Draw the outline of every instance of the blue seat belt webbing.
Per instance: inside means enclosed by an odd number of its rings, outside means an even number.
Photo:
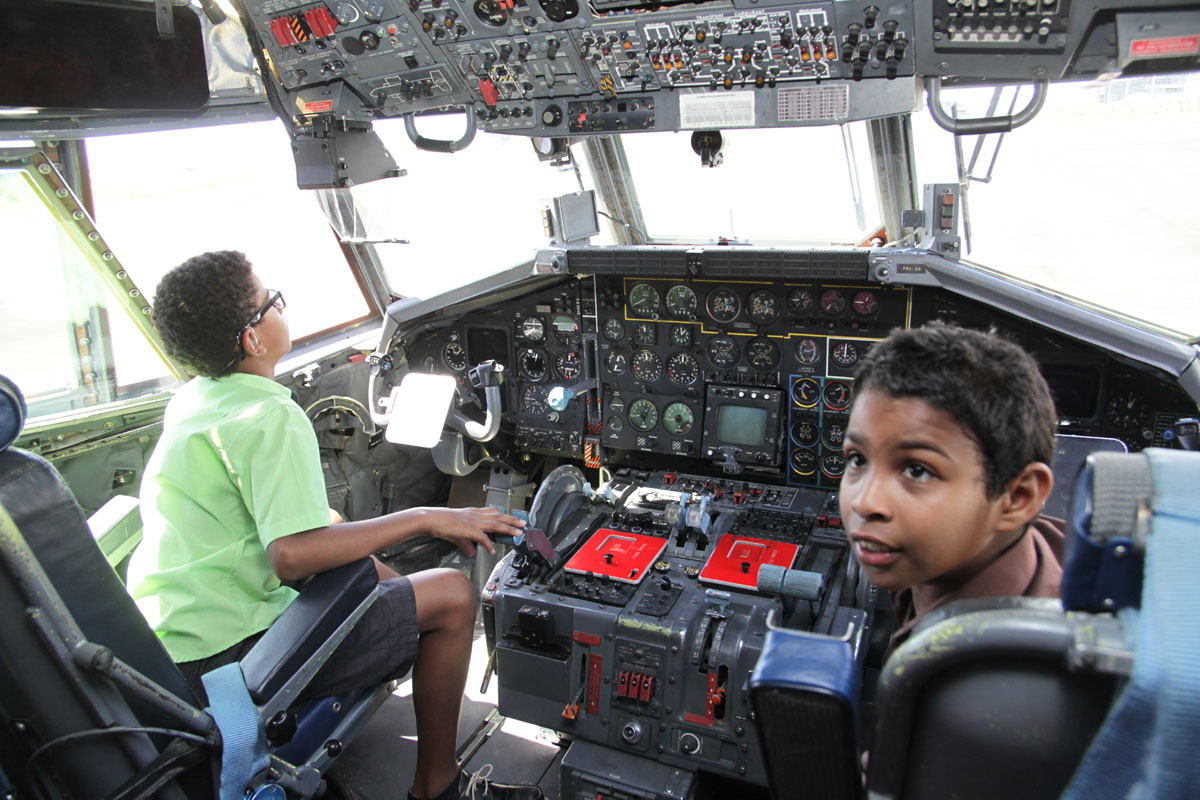
[[[216,669],[202,676],[202,681],[211,704],[207,710],[214,718],[221,733],[223,743],[220,794],[220,800],[241,800],[251,778],[267,766],[268,758],[265,745],[259,738],[257,710],[250,696],[239,664],[235,662]]]
[[[1155,798],[1200,798],[1200,763],[1194,750],[1200,736],[1200,594],[1195,589],[1196,576],[1200,574],[1200,454],[1151,448],[1147,452],[1154,478],[1153,517],[1146,547],[1145,574],[1140,613],[1124,620],[1135,629],[1136,645],[1132,675],[1062,797],[1066,800],[1135,800]]]

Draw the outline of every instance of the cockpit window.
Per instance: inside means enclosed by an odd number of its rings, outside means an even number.
[[[586,164],[577,171],[540,162],[528,137],[479,133],[466,149],[450,154],[417,150],[408,139],[401,120],[376,121],[374,128],[406,176],[362,186],[367,202],[377,210],[387,204],[392,235],[407,242],[375,245],[392,288],[401,295],[427,298],[528,261],[547,243],[541,211],[555,197],[580,191],[580,175],[585,189],[592,188]],[[418,131],[425,137],[453,141],[464,134],[461,114],[417,119]],[[607,225],[601,225],[601,236],[592,239],[593,244],[611,244]],[[572,147],[573,158],[584,160],[582,145]]]
[[[297,189],[295,167],[286,133],[277,121],[95,138],[87,142],[97,223],[105,237],[150,297],[161,275],[190,256],[210,250],[237,249],[247,254],[264,284],[284,290],[289,298],[287,317],[295,340],[368,315],[370,308],[350,274],[348,263],[313,193]]]
[[[176,381],[174,376],[64,228],[76,224],[67,214],[56,212],[44,192],[39,193],[26,169],[0,169],[0,276],[5,290],[0,293],[0,371],[17,384],[28,401],[30,418],[82,410],[154,393]]]
[[[1049,86],[1045,108],[1029,123],[1004,137],[989,181],[970,180],[966,205],[970,218],[970,261],[1036,285],[1190,337],[1200,335],[1200,286],[1195,279],[1194,233],[1200,216],[1200,150],[1195,146],[1200,125],[1200,72]],[[923,113],[912,117],[919,182],[957,182],[954,138]],[[959,118],[982,117],[993,95],[990,89],[945,91],[942,102],[949,112],[955,102]],[[983,146],[973,174],[985,179],[998,135],[990,135]],[[978,137],[965,137],[961,142],[965,162],[969,164]],[[1015,105],[1019,111],[1028,97],[1026,89]],[[1008,94],[1001,100],[1001,112],[1009,108]]]
[[[656,242],[705,243],[724,238],[757,245],[857,245],[880,227],[880,216],[864,122],[835,126],[723,131],[722,165],[703,167],[689,132],[636,134],[624,137],[624,144],[650,238]]]

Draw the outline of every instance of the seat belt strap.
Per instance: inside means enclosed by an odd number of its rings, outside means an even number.
[[[266,767],[269,761],[264,741],[260,740],[257,709],[250,696],[239,664],[235,662],[205,673],[201,678],[210,702],[207,710],[215,720],[222,736],[223,743],[220,788],[220,800],[241,800],[252,777]]]

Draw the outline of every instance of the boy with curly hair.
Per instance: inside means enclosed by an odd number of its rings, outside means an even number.
[[[1038,516],[1053,486],[1055,412],[1050,392],[1033,358],[1018,346],[994,334],[933,323],[917,330],[895,331],[866,355],[855,375],[855,393],[845,438],[846,467],[840,490],[841,513],[856,556],[868,580],[892,592],[897,621],[892,648],[903,642],[923,615],[956,599],[997,596],[1058,597],[1063,537],[1060,521]]]
[[[196,256],[166,274],[154,297],[155,324],[169,353],[196,374],[167,404],[162,436],[148,464],[139,494],[145,535],[131,563],[129,584],[134,598],[189,682],[199,690],[201,674],[241,659],[297,595],[284,584],[361,559],[415,536],[428,535],[449,540],[470,556],[478,545],[493,553],[489,534],[517,534],[524,522],[493,509],[413,508],[373,519],[344,522],[328,508],[316,436],[306,416],[274,377],[276,365],[292,346],[281,292],[265,289],[243,254],[224,250]],[[375,686],[413,672],[419,756],[409,798],[446,800],[460,797],[472,781],[455,760],[458,723],[474,629],[476,600],[471,582],[457,570],[433,569],[402,577],[376,559],[380,596],[305,689],[302,696],[323,697]],[[534,800],[543,796],[536,787],[490,784],[486,798]]]

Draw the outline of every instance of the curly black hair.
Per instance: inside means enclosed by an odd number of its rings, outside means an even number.
[[[1051,393],[1032,355],[993,330],[986,332],[933,322],[915,330],[894,329],[886,340],[875,345],[860,363],[855,375],[855,396],[872,389],[891,396],[920,398],[951,417],[980,448],[984,466],[988,499],[996,499],[1007,484],[1031,463],[1041,462],[1051,466],[1054,454],[1055,409]]]
[[[232,373],[241,353],[236,336],[257,309],[257,300],[251,265],[244,254],[234,251],[217,251],[194,256],[168,272],[158,284],[153,301],[154,323],[168,353],[195,374],[215,378]]]

